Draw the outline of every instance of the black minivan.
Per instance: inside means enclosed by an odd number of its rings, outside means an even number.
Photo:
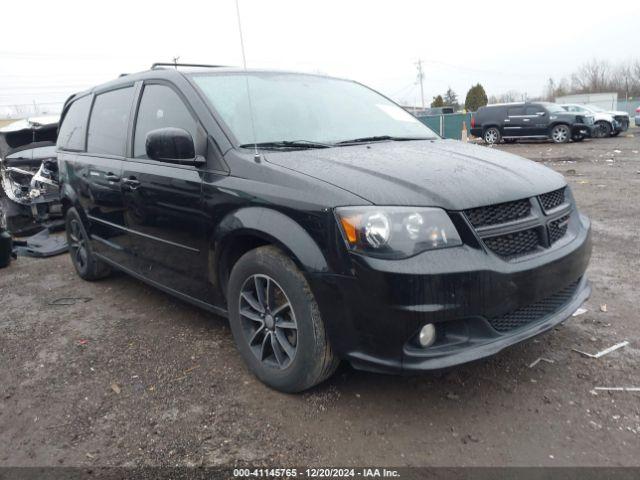
[[[71,97],[65,105],[57,143],[61,193],[73,265],[82,279],[97,280],[116,268],[178,297],[220,315],[228,317],[238,349],[251,371],[272,388],[288,392],[302,391],[328,378],[342,358],[357,368],[381,372],[416,372],[443,368],[482,358],[547,330],[568,318],[591,294],[585,274],[591,251],[589,220],[579,212],[565,178],[546,167],[504,152],[441,138],[392,101],[356,82],[310,74],[224,68],[156,68],[129,75]]]

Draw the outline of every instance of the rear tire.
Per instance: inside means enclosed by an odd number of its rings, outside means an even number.
[[[262,382],[279,391],[291,393],[306,390],[323,381],[333,374],[339,362],[332,351],[318,306],[305,278],[292,260],[275,246],[264,246],[251,251],[242,256],[234,266],[230,276],[227,294],[230,324],[236,345],[247,366]]]
[[[499,144],[501,140],[501,133],[497,127],[488,127],[483,134],[483,139],[485,143],[490,145],[495,144]]]
[[[597,138],[606,138],[610,136],[612,132],[612,127],[610,123],[606,121],[599,121],[595,123],[596,128],[593,135]]]
[[[613,131],[611,134],[612,137],[614,137],[618,136],[621,132],[622,131]]]
[[[111,272],[111,268],[99,259],[95,257],[91,246],[90,241],[82,221],[76,209],[72,207],[66,213],[65,221],[67,241],[69,246],[69,251],[74,267],[81,278],[88,281],[95,281],[107,277]]]
[[[564,124],[555,125],[551,130],[550,137],[554,143],[567,143],[571,138],[571,132],[569,126]]]
[[[586,138],[582,135],[578,134],[579,135],[574,135],[572,139],[575,142],[581,142]]]

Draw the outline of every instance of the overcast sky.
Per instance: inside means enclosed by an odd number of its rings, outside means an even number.
[[[618,0],[609,4],[593,1],[569,2],[538,0],[527,2],[501,1],[364,1],[240,0],[248,66],[319,72],[355,79],[371,86],[405,104],[419,103],[415,62],[423,59],[425,96],[427,100],[451,87],[463,98],[471,84],[482,82],[489,95],[514,90],[540,95],[549,76],[559,79],[588,59],[599,58],[613,62],[640,56],[640,0]],[[13,104],[60,102],[73,92],[116,77],[119,73],[145,70],[155,61],[170,61],[176,55],[184,62],[236,65],[242,64],[234,0],[143,2],[113,0],[99,4],[85,1],[15,1],[2,4],[2,40],[0,47],[0,107]]]

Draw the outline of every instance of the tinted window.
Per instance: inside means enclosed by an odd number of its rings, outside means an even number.
[[[132,86],[104,93],[96,96],[89,124],[87,146],[87,151],[91,153],[105,154],[121,156],[125,155],[125,147],[129,114],[134,90]]]
[[[538,113],[542,113],[546,111],[541,107],[539,106],[528,106],[527,108],[526,106],[525,114],[528,115],[535,115]]]
[[[523,115],[524,113],[524,109],[521,107],[513,107],[508,109],[508,116],[512,116]]]
[[[134,146],[134,158],[147,158],[145,144],[147,134],[153,130],[166,127],[174,127],[181,128],[189,132],[195,142],[197,130],[197,123],[184,103],[177,93],[169,87],[164,85],[147,85],[144,89],[138,113],[136,124]]]
[[[73,102],[69,108],[61,124],[58,136],[57,143],[58,148],[69,150],[84,150],[85,130],[91,102],[91,96],[85,96]]]

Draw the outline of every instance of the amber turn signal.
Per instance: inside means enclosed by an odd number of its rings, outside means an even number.
[[[356,226],[357,222],[357,217],[341,217],[340,219],[343,230],[345,234],[347,240],[349,244],[356,244],[357,240]]]

